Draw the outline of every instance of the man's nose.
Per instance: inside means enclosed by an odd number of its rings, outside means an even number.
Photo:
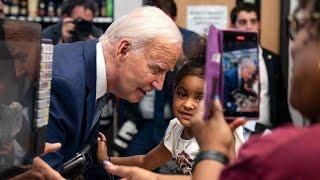
[[[159,75],[156,80],[152,82],[152,86],[155,88],[157,89],[155,90],[161,91],[162,90],[165,78],[165,73],[160,75]]]
[[[249,31],[253,30],[253,25],[249,22],[247,22],[246,26],[246,30]]]

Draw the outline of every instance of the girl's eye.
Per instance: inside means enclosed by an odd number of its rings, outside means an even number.
[[[200,102],[203,98],[203,96],[197,96],[196,100],[198,101],[196,102]]]
[[[177,91],[176,94],[178,98],[185,98],[187,95],[185,92],[181,91]]]

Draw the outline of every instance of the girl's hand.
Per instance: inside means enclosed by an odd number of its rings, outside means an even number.
[[[99,132],[97,140],[97,151],[96,153],[98,161],[101,162],[104,160],[105,160],[109,159],[107,158],[108,154],[107,143],[106,138],[103,133]]]

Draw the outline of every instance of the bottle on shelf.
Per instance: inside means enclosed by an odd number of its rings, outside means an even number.
[[[56,16],[55,8],[55,4],[53,0],[51,0],[48,2],[47,11],[47,15],[50,16]]]
[[[20,9],[19,14],[21,16],[25,16],[23,17],[27,16],[27,0],[20,0],[20,7],[19,5]]]
[[[39,3],[38,12],[38,16],[46,16],[46,4],[44,0],[40,0]]]
[[[10,8],[10,15],[13,16],[18,16],[19,14],[19,1],[17,0],[12,0]]]
[[[36,17],[38,14],[38,6],[39,0],[28,0],[28,6],[27,4],[28,10],[28,16],[32,17]]]
[[[57,5],[56,12],[56,16],[60,17],[61,15],[62,8],[62,4],[61,3]]]
[[[100,7],[99,8],[100,12],[99,16],[104,17],[106,16],[106,5],[105,0],[102,0],[100,3]]]
[[[9,0],[3,0],[4,7],[3,12],[4,10],[4,15],[6,16],[10,16],[11,15],[10,11],[11,5],[11,1]]]
[[[106,11],[105,15],[108,17],[113,17],[113,0],[105,0],[106,9],[105,7]]]

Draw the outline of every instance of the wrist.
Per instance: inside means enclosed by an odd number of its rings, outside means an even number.
[[[224,165],[228,164],[229,163],[229,159],[227,155],[218,151],[212,150],[205,150],[207,151],[201,150],[197,155],[194,161],[194,164],[193,169],[195,168],[197,164],[203,160],[210,160],[218,162]]]
[[[223,146],[211,145],[205,145],[207,146],[202,146],[200,147],[201,151],[201,152],[210,151],[214,151],[219,152],[223,154],[228,155],[229,153],[229,149]]]

